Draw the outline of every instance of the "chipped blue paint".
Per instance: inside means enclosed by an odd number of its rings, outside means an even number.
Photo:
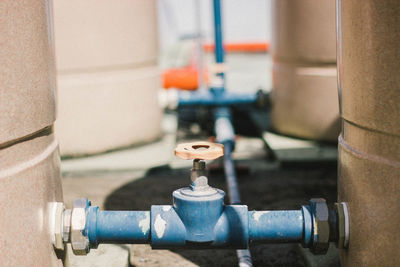
[[[311,247],[313,236],[312,213],[309,206],[304,206],[299,210],[261,211],[249,211],[245,205],[223,205],[224,191],[218,190],[215,194],[198,197],[184,195],[179,189],[174,192],[174,205],[153,205],[150,211],[100,211],[98,207],[88,206],[85,233],[89,240],[90,247],[95,248],[101,243],[138,244],[149,243],[154,248],[167,248],[180,247],[203,248],[211,247],[218,248],[233,248],[242,249],[246,248],[250,242],[263,243],[301,243],[305,247]]]
[[[150,237],[150,211],[101,211],[96,207],[89,207],[87,212],[86,233],[89,239],[90,246],[95,249],[99,243],[134,243],[136,244],[149,243]]]

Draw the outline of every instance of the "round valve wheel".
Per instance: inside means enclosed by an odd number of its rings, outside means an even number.
[[[180,158],[188,160],[189,159],[212,160],[220,157],[224,155],[224,146],[220,144],[208,142],[194,142],[190,143],[183,143],[178,145],[175,149],[175,155]]]

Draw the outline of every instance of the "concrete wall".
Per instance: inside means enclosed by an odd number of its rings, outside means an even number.
[[[59,169],[60,163],[58,145],[53,133],[53,125],[55,118],[55,87],[53,46],[51,16],[52,12],[50,2],[43,0],[17,1],[8,0],[1,0],[0,5],[0,62],[2,62],[0,70],[0,222],[0,266],[62,266],[62,262],[56,256],[49,236],[49,203],[53,201],[63,201]]]
[[[158,54],[157,9],[156,0],[134,0],[114,1],[98,0],[70,1],[54,0],[55,35],[58,89],[58,119],[56,125],[56,133],[60,143],[61,154],[73,156],[98,153],[153,140],[160,136],[161,109],[158,107],[157,94],[159,87],[159,71],[157,65]]]

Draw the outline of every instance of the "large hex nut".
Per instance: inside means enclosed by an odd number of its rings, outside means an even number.
[[[75,255],[86,255],[89,251],[89,243],[88,238],[84,235],[84,231],[86,223],[86,210],[89,205],[88,200],[84,198],[80,198],[75,200],[73,206],[71,217],[71,232],[70,236],[72,249]]]
[[[315,254],[326,254],[329,247],[329,237],[330,233],[329,220],[329,210],[325,200],[321,198],[315,198],[310,200],[311,211],[313,215],[313,244],[310,250]]]

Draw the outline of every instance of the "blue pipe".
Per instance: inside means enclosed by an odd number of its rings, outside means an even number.
[[[234,163],[232,159],[232,153],[234,149],[235,142],[234,138],[235,136],[234,129],[232,123],[231,113],[229,108],[225,107],[221,107],[216,109],[214,114],[215,124],[215,130],[216,138],[217,142],[224,145],[224,170],[229,194],[229,198],[230,204],[235,205],[241,205],[240,193],[239,192]],[[248,248],[236,251],[239,262],[239,266],[253,266],[252,261],[251,254]]]
[[[302,241],[303,235],[303,214],[301,210],[289,210],[287,211],[253,211],[249,212],[249,239],[255,242],[263,242],[267,241],[273,243],[298,242]]]
[[[167,205],[153,205],[150,211],[101,211],[96,207],[88,207],[86,225],[84,233],[88,238],[91,249],[95,248],[101,243],[134,244],[150,243],[154,248],[166,248],[181,247],[204,248],[210,247],[246,249],[250,242],[261,243],[303,243],[303,247],[308,247],[312,244],[313,232],[312,215],[309,206],[303,206],[301,210],[275,211],[247,211],[247,205],[232,205],[222,206],[213,202],[203,205],[201,201],[193,199],[200,208],[190,209],[190,200],[187,204],[183,199],[181,204],[187,208]],[[206,216],[214,207],[216,212],[214,215]],[[197,220],[190,220],[185,215],[191,216]],[[199,225],[199,218],[203,219]]]
[[[118,243],[123,244],[127,243],[142,244],[149,243],[150,239],[150,211],[101,211],[96,207],[89,207],[87,212],[86,233],[89,239],[91,247],[96,248],[99,243]]]
[[[223,63],[224,61],[224,52],[222,36],[222,28],[221,7],[221,1],[219,0],[213,0],[214,20],[214,29],[215,49],[215,57],[216,63]]]
[[[221,106],[244,105],[250,105],[256,102],[258,97],[258,93],[233,93],[225,90],[217,89],[212,89],[208,91],[182,92],[179,92],[178,99],[178,106]]]

